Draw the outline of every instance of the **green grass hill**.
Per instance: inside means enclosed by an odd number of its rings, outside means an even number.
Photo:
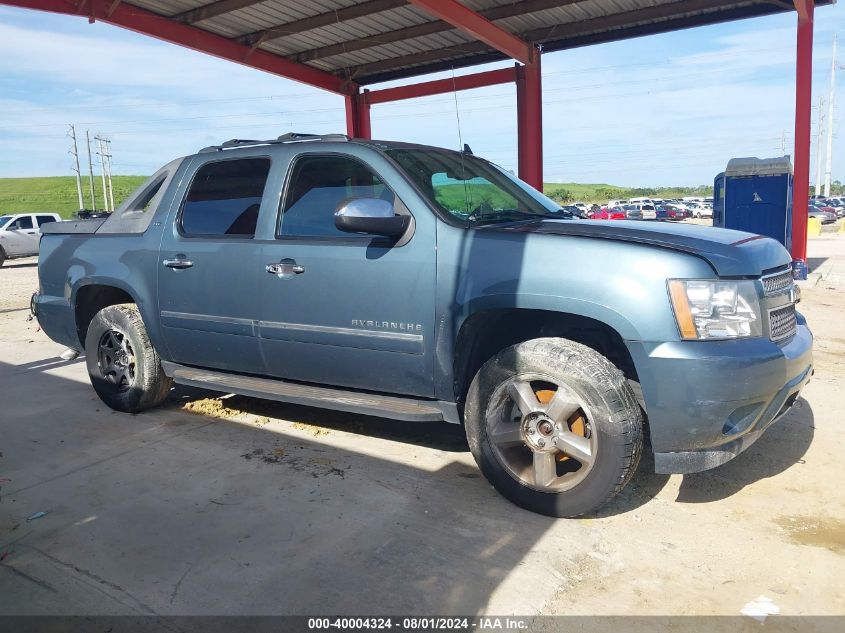
[[[69,218],[79,208],[75,180],[69,176],[0,179],[0,214],[43,211],[60,213],[64,218]],[[712,195],[712,190],[709,186],[660,188],[627,188],[606,184],[560,183],[544,183],[544,190],[547,195],[562,203],[578,201],[589,202],[603,202],[609,199],[642,196],[675,197],[697,195]],[[117,206],[145,180],[147,176],[113,176],[114,201]],[[94,182],[96,205],[98,209],[103,209],[102,179],[95,175]],[[87,176],[82,179],[85,207],[91,209],[89,180]],[[463,195],[463,186],[450,193]]]

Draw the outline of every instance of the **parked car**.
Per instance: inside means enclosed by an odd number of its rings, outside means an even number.
[[[581,212],[581,217],[586,217],[588,212],[590,211],[590,206],[583,202],[574,202],[571,206],[577,207]]]
[[[591,217],[591,212],[589,211],[585,212],[577,206],[571,205],[564,205],[560,207],[560,212],[568,214],[572,217],[580,218],[584,218]]]
[[[816,207],[824,211],[832,213],[838,218],[845,216],[845,204],[840,199],[827,199],[825,200],[817,200],[811,201],[811,205]]]
[[[698,219],[707,218],[713,218],[713,211],[712,206],[699,202],[692,202],[687,204],[688,209],[694,218]]]
[[[38,254],[41,234],[40,228],[46,224],[61,221],[60,214],[49,212],[30,214],[12,214],[0,216],[0,266],[2,266],[6,259],[10,259],[33,256]]]
[[[645,220],[653,220],[657,219],[656,209],[654,204],[650,202],[641,202],[639,203],[633,203],[626,206],[631,206],[637,209],[640,213],[640,219]]]
[[[602,220],[642,220],[642,214],[635,205],[623,205],[607,208],[593,215],[591,219]]]
[[[655,206],[656,218],[658,220],[664,221],[673,220],[680,220],[688,216],[686,212],[670,204],[659,204]]]
[[[578,516],[596,509],[621,490],[634,474],[642,450],[650,450],[657,473],[689,473],[710,469],[737,456],[793,405],[812,373],[812,336],[797,308],[789,253],[774,240],[717,228],[637,222],[605,223],[562,217],[558,205],[496,165],[470,154],[425,146],[331,136],[287,135],[271,141],[232,141],[171,162],[149,178],[110,218],[45,225],[39,262],[39,290],[31,303],[40,325],[52,340],[83,353],[94,391],[113,410],[136,413],[162,403],[174,383],[394,419],[462,423],[472,455],[493,487],[523,508],[554,516]],[[646,418],[650,442],[642,442]]]
[[[675,204],[667,204],[666,207],[668,211],[669,219],[680,220],[690,217],[691,213],[687,209],[681,205]]]
[[[809,206],[808,211],[809,217],[819,219],[823,225],[833,223],[837,220],[836,215],[833,209],[829,207],[823,207]]]

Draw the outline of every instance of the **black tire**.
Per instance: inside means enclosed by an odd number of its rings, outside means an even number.
[[[0,248],[0,266],[1,268],[4,264],[6,259],[6,255],[5,252],[1,246]]]
[[[642,450],[642,412],[624,375],[606,358],[591,348],[563,338],[540,338],[521,343],[503,350],[483,365],[474,378],[467,395],[464,418],[469,447],[482,472],[495,489],[518,506],[542,514],[555,517],[575,517],[594,511],[615,496],[629,481],[637,467]],[[543,491],[528,485],[505,467],[503,458],[488,434],[489,422],[504,408],[490,400],[502,391],[503,386],[521,376],[528,376],[533,389],[535,375],[564,386],[583,406],[578,415],[589,416],[589,437],[596,433],[593,460],[582,480],[563,492]],[[517,440],[511,451],[527,450],[531,460],[535,455],[525,442]],[[521,430],[526,422],[527,416],[518,423]],[[554,475],[562,468],[556,462]],[[556,460],[569,459],[558,454]]]
[[[172,381],[164,373],[159,356],[150,341],[137,306],[133,304],[119,304],[106,307],[96,314],[89,325],[85,341],[85,351],[87,367],[92,385],[103,402],[113,409],[121,412],[134,413],[159,405],[165,400],[172,386]]]

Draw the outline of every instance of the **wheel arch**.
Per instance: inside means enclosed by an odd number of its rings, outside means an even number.
[[[494,307],[475,311],[463,321],[457,335],[453,359],[454,395],[458,403],[463,403],[470,383],[480,367],[502,349],[534,338],[549,337],[565,338],[585,345],[604,355],[612,362],[631,380],[638,381],[635,364],[627,346],[623,334],[615,327],[602,320],[577,312],[566,312],[537,308],[516,308]]]
[[[90,280],[78,285],[74,290],[73,297],[74,315],[77,335],[82,346],[84,347],[86,334],[91,321],[96,314],[105,307],[125,303],[130,303],[138,305],[140,311],[141,306],[131,290],[119,281],[111,280]]]

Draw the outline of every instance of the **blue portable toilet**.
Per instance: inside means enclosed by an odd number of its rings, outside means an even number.
[[[775,239],[791,251],[792,225],[792,192],[793,178],[791,160],[787,157],[764,159],[751,157],[730,159],[726,169],[714,179],[714,225],[759,234]]]
[[[724,227],[724,183],[725,173],[721,171],[714,179],[713,213],[713,225],[715,226]]]

